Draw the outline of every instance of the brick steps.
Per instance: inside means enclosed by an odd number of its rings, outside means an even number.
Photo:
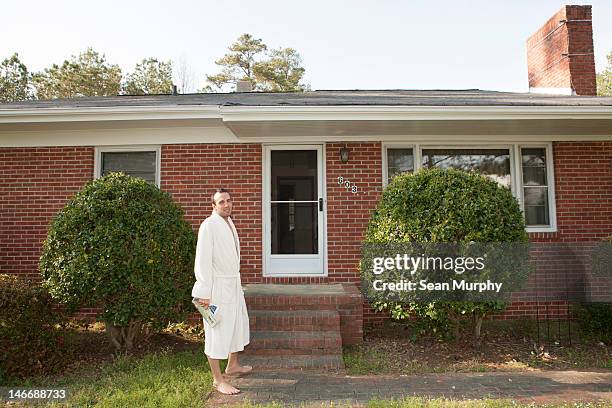
[[[311,355],[315,354],[320,355],[341,353],[342,340],[338,328],[334,331],[297,331],[293,332],[281,331],[256,331],[252,333],[249,348],[249,353],[256,355],[272,355],[276,354],[283,355]]]
[[[362,308],[363,299],[354,285],[345,286],[340,284],[324,285],[286,285],[250,284],[245,286],[245,298],[249,313],[251,333],[251,339],[241,359],[256,367],[267,368],[328,368],[343,369],[342,344],[352,344],[361,340]]]
[[[256,331],[272,331],[276,330],[291,331],[333,330],[337,330],[340,324],[340,315],[334,310],[298,310],[293,309],[289,310],[254,310],[249,312],[251,330]]]
[[[327,356],[339,355],[343,352],[341,347],[336,349],[332,348],[315,348],[311,349],[285,348],[275,348],[266,348],[254,349],[248,348],[244,355],[255,356],[302,356],[306,357]]]

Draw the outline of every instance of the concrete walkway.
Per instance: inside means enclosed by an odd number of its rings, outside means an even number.
[[[609,401],[612,407],[612,371],[589,372],[571,371],[550,371],[428,374],[407,376],[399,375],[384,375],[350,376],[341,371],[333,372],[302,370],[270,370],[255,372],[242,378],[232,379],[231,383],[241,389],[241,394],[234,396],[226,396],[214,391],[208,397],[207,406],[216,407],[236,404],[248,400],[254,403],[278,402],[285,406],[327,406],[333,403],[335,407],[339,405],[361,406],[374,397],[389,399],[405,396],[426,396],[459,399],[506,398],[528,403],[548,403],[578,401]]]

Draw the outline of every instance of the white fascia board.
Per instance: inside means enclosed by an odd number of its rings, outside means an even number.
[[[145,106],[123,107],[89,107],[67,108],[45,108],[23,109],[0,109],[0,123],[31,123],[68,122],[95,121],[115,121],[174,119],[221,119],[219,107],[207,105],[199,106],[189,105],[191,106]]]
[[[477,106],[328,106],[221,106],[220,111],[224,122],[267,121],[368,121],[401,120],[505,120],[528,119],[612,119],[612,106]]]
[[[471,106],[247,106],[218,106],[207,105],[199,106],[190,105],[182,106],[95,107],[14,109],[0,109],[0,123],[38,123],[61,122],[184,119],[221,119],[225,122],[262,121],[352,121],[417,120],[492,120],[515,119],[612,119],[612,106],[481,106],[477,107]]]

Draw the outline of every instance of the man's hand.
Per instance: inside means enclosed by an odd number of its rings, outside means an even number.
[[[208,307],[210,303],[210,299],[202,299],[198,298],[197,301],[198,303],[206,308],[208,308]]]

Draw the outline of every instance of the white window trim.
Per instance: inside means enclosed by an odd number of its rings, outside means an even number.
[[[101,146],[95,147],[94,160],[94,179],[97,179],[101,177],[102,158],[102,153],[107,152],[148,152],[155,151],[156,157],[155,184],[161,188],[160,182],[161,170],[161,145],[126,145],[124,146]]]
[[[552,143],[530,143],[498,144],[484,144],[476,142],[466,142],[461,144],[433,143],[419,144],[421,143],[404,143],[394,142],[386,143],[382,142],[383,188],[388,184],[388,168],[387,148],[413,148],[414,171],[418,171],[422,166],[422,149],[508,149],[510,154],[511,190],[513,194],[517,199],[524,217],[524,204],[523,197],[521,147],[546,148],[548,190],[550,226],[526,226],[527,233],[544,232],[557,232],[556,215],[556,205],[554,189],[554,172],[552,148]]]
[[[544,148],[546,156],[546,174],[548,191],[549,217],[550,225],[546,226],[531,226],[526,228],[527,232],[556,232],[557,230],[555,190],[555,181],[553,160],[552,143],[522,143],[516,145],[517,155],[517,159],[519,164],[517,175],[518,180],[521,184],[521,191],[519,201],[524,214],[524,198],[522,192],[523,187],[522,182],[522,163],[521,148]]]
[[[327,207],[328,203],[327,196],[327,147],[325,143],[285,143],[280,142],[276,143],[268,143],[262,144],[262,214],[262,266],[263,276],[271,278],[300,277],[328,278],[329,274],[329,268],[328,261],[329,255],[327,222],[328,212]],[[271,188],[268,171],[268,167],[270,159],[269,153],[273,150],[298,150],[302,147],[309,148],[315,145],[321,147],[322,173],[322,190],[324,205],[324,213],[322,219],[322,231],[320,235],[323,237],[323,248],[322,252],[323,260],[323,274],[274,274],[270,273],[270,266],[268,263],[266,245],[269,245],[271,238],[265,224],[269,218],[269,209],[266,200]]]
[[[383,189],[388,183],[388,157],[387,150],[388,148],[405,149],[412,149],[413,153],[413,158],[414,170],[417,171],[417,166],[416,153],[418,144],[391,143],[382,143],[382,147],[383,153],[382,157],[383,173]]]

